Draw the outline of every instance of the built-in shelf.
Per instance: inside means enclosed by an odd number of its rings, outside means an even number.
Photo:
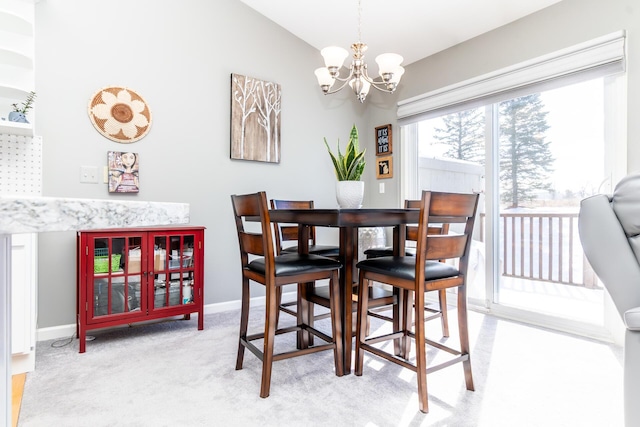
[[[34,1],[16,0],[1,0],[0,5],[0,117],[5,118],[10,110],[13,103],[24,101],[28,95],[34,88],[35,83],[34,74]],[[23,127],[12,128],[7,133],[23,135],[33,135],[32,126],[28,130]],[[4,122],[0,126],[4,127]],[[3,128],[2,133],[6,133]]]
[[[0,134],[4,134],[22,136],[34,136],[34,130],[32,125],[28,123],[11,122],[6,120],[0,120]]]
[[[33,36],[33,6],[23,1],[19,2],[15,0],[11,0],[0,6],[0,28],[2,28],[8,32],[29,36]]]
[[[6,98],[9,100],[8,105],[18,101],[20,102],[24,101],[29,94],[33,89],[33,83],[31,83],[33,79],[33,72],[26,72],[21,76],[17,76],[19,81],[9,83],[10,77],[2,73],[4,67],[0,63],[0,75],[5,79],[0,85],[0,98]],[[4,111],[0,113],[5,113]]]

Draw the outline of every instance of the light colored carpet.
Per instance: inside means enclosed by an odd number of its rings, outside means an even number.
[[[360,378],[352,374],[340,378],[333,374],[332,352],[324,352],[274,363],[270,398],[259,399],[260,361],[246,350],[243,370],[235,371],[239,311],[205,315],[205,331],[198,331],[195,318],[92,333],[97,339],[87,343],[87,352],[79,355],[77,339],[65,347],[54,348],[51,341],[38,343],[35,372],[28,373],[19,426],[350,426],[458,426],[517,427],[536,426],[617,427],[623,425],[621,349],[616,346],[548,331],[471,312],[470,319],[473,370],[476,392],[465,390],[461,364],[428,375],[430,414],[418,412],[415,373],[370,356]],[[441,337],[437,321],[429,324],[428,335],[435,339]],[[256,326],[263,313],[259,309],[252,317],[252,325]],[[456,335],[454,310],[451,310],[452,335]],[[285,339],[289,345],[295,343],[292,336]],[[374,322],[374,328],[387,326]]]

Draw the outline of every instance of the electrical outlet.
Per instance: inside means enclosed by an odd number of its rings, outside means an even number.
[[[94,166],[81,166],[80,173],[80,183],[98,183],[98,168]]]

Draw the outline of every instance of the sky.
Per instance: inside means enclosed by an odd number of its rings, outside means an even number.
[[[604,133],[603,78],[592,80],[541,93],[541,98],[548,112],[547,121],[549,128],[546,133],[555,160],[552,178],[553,185],[558,192],[569,190],[576,192],[583,188],[596,193],[604,176]],[[434,128],[443,122],[438,118],[421,123],[419,129],[421,141],[433,141]],[[419,155],[425,157],[441,157],[447,147],[425,144],[419,146]]]
[[[555,164],[554,180],[561,189],[565,188],[574,189],[589,183],[597,189],[604,176],[604,130],[603,79],[596,79],[550,91],[544,92],[541,97],[549,113],[547,117],[550,128],[547,132],[548,140],[552,142],[552,152],[556,159]]]

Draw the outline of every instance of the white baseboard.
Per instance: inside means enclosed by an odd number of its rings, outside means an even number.
[[[38,328],[36,332],[37,341],[45,341],[57,339],[74,337],[76,333],[76,324],[69,324],[67,325],[63,325],[44,328]],[[204,306],[204,314],[210,314],[224,312],[234,310],[239,310],[241,306],[241,300],[235,300],[226,302],[210,304]],[[265,302],[265,296],[251,298],[250,305],[251,307],[260,306],[264,306]],[[282,300],[286,302],[295,300],[296,292],[284,292]]]
[[[36,341],[45,341],[55,339],[68,338],[75,335],[76,331],[76,324],[70,324],[68,325],[63,325],[45,328],[38,328],[36,331]]]

